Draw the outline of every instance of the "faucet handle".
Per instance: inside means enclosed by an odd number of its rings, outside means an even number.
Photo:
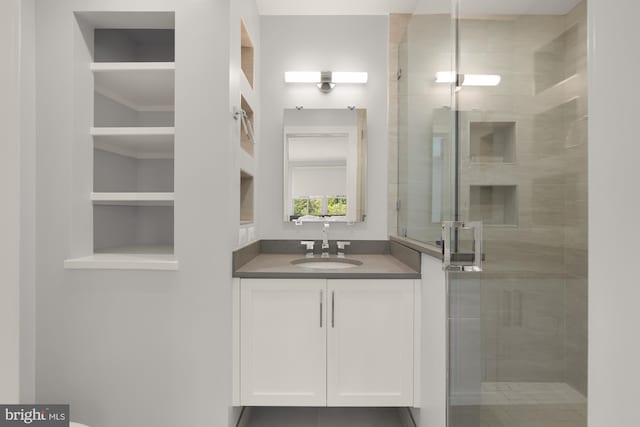
[[[314,249],[315,241],[301,241],[300,244],[302,245],[306,245],[306,250],[312,252]]]
[[[346,246],[348,246],[352,243],[349,241],[337,241],[337,246],[339,250],[344,250]]]

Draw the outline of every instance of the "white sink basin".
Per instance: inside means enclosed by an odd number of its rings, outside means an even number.
[[[335,269],[346,269],[356,267],[363,264],[361,261],[345,258],[305,258],[292,261],[291,264],[305,268],[322,270]]]

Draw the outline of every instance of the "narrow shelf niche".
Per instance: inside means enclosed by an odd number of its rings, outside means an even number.
[[[517,225],[518,221],[516,191],[516,185],[480,185],[480,186],[470,186],[470,196],[469,215],[472,221],[481,221],[486,225]]]
[[[241,170],[240,175],[240,225],[250,224],[254,222],[254,178],[249,174]]]
[[[254,155],[254,151],[253,130],[255,129],[254,124],[254,114],[253,110],[243,95],[241,95],[241,108],[246,114],[246,125],[240,122],[240,135],[241,137],[240,142],[241,146],[246,152],[252,156]],[[250,131],[252,135],[249,134]]]
[[[578,26],[575,25],[547,44],[534,52],[535,88],[536,95],[541,92],[565,81],[577,73],[577,50],[575,48],[579,43]]]
[[[241,20],[241,68],[249,84],[252,89],[254,86],[254,47],[250,37],[243,20]]]
[[[472,162],[503,163],[513,163],[515,160],[515,122],[470,122],[470,159]]]

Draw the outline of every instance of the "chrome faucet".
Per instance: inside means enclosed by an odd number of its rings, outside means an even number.
[[[351,242],[347,241],[338,241],[337,244],[338,249],[337,253],[337,257],[340,258],[344,258],[345,256],[345,248],[351,244]]]
[[[330,225],[329,223],[324,223],[322,227],[322,257],[324,258],[329,257],[329,249],[328,232]]]
[[[308,258],[312,258],[314,255],[314,249],[315,241],[301,241],[300,244],[306,246],[306,257]]]

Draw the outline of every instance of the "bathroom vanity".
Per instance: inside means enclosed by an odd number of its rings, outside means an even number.
[[[417,252],[393,242],[354,242],[349,254],[339,258],[334,255],[324,259],[321,254],[306,255],[299,241],[260,241],[241,249],[234,254],[235,367],[235,403],[244,406],[266,406],[401,407],[414,406],[415,351],[419,348],[414,324],[419,313],[416,295],[419,291],[420,257]],[[342,268],[311,268],[304,265],[306,260],[320,264],[327,261],[338,265],[347,262],[351,266]]]

